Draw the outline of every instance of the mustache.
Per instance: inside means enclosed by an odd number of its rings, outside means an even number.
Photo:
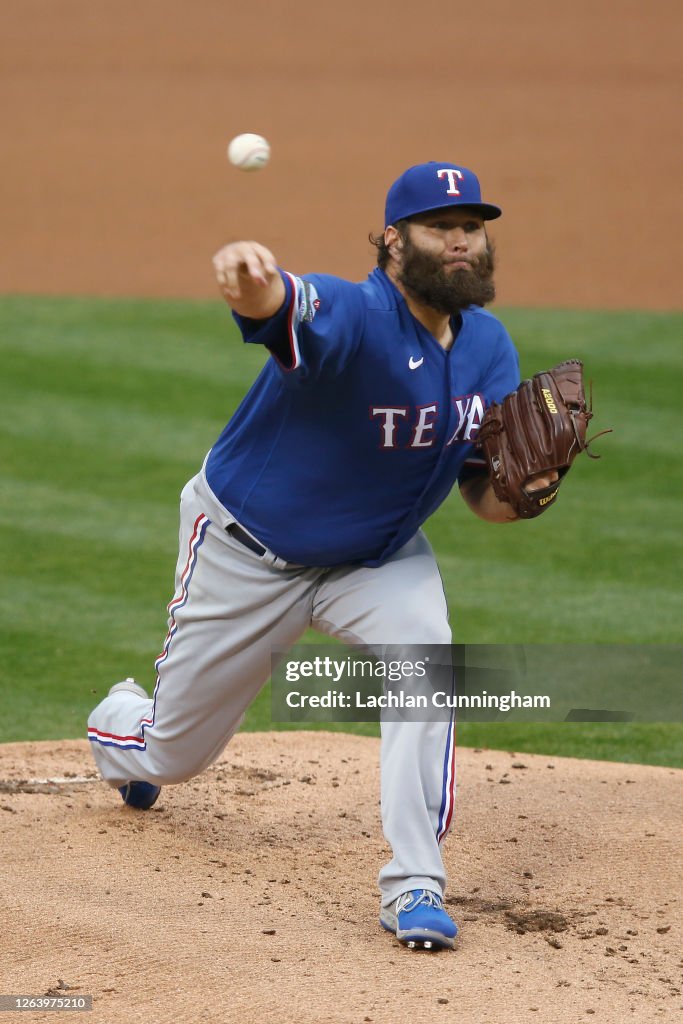
[[[489,241],[486,249],[481,255],[460,255],[446,258],[441,261],[442,265],[447,267],[457,263],[466,263],[481,277],[486,277],[491,276],[495,268],[495,246],[493,242]],[[414,249],[410,254],[411,259],[416,257]],[[434,268],[436,271],[436,263]]]

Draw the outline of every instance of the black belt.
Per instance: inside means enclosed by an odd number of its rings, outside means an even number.
[[[227,533],[233,537],[244,546],[260,557],[264,555],[267,549],[260,544],[236,523],[231,523],[225,528]]]

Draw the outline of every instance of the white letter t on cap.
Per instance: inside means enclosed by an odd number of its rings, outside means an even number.
[[[463,174],[459,170],[451,168],[446,168],[437,170],[437,177],[441,180],[445,175],[448,179],[449,186],[446,195],[459,195],[461,194],[456,184],[456,177],[461,180],[463,179]]]

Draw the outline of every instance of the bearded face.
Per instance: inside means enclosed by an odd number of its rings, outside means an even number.
[[[454,315],[470,305],[484,306],[495,298],[493,275],[495,264],[494,244],[488,240],[484,251],[478,255],[470,254],[454,256],[446,253],[437,255],[413,242],[409,224],[401,250],[401,264],[397,274],[397,279],[409,295],[417,301],[443,314]]]

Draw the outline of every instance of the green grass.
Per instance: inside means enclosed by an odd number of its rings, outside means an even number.
[[[7,297],[0,299],[0,401],[0,551],[2,558],[0,680],[0,741],[82,736],[88,711],[114,680],[131,673],[150,686],[151,666],[165,635],[165,607],[171,595],[176,551],[178,497],[266,358],[258,347],[241,345],[225,307],[218,302],[120,301]],[[499,528],[477,521],[454,494],[426,526],[443,573],[456,640],[467,643],[677,643],[681,634],[681,473],[679,393],[683,360],[681,315],[499,310],[519,347],[525,375],[572,355],[583,359],[594,382],[595,431],[611,425],[615,433],[594,443],[602,461],[578,460],[554,510],[534,522]],[[683,726],[461,724],[460,743],[683,766]],[[251,708],[244,728],[271,728],[267,689]],[[354,729],[376,735],[375,725]]]

